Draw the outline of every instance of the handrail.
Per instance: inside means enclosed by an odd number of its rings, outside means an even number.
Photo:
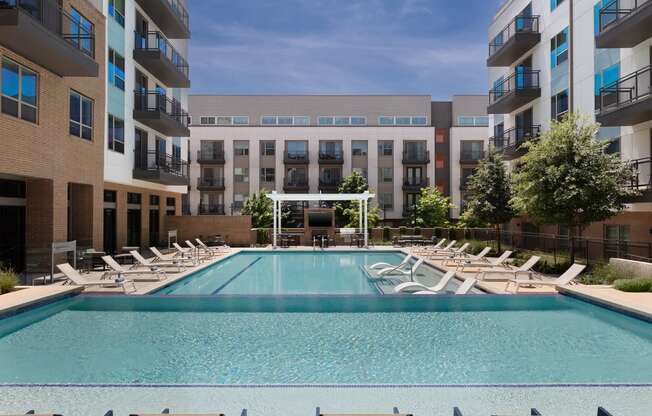
[[[429,182],[429,178],[423,178],[416,180],[418,179],[412,178],[406,178],[408,179],[404,179],[403,184],[405,186],[416,186],[425,187],[429,186],[430,180]]]
[[[338,186],[341,184],[342,180],[341,178],[328,180],[321,178],[319,180],[319,186],[325,186],[327,187]]]
[[[481,151],[464,151],[460,152],[460,160],[463,161],[478,161],[483,159],[485,154],[484,150],[479,150]]]
[[[40,0],[36,5],[34,1],[16,0],[5,0],[0,3],[0,9],[12,9],[19,8],[36,20],[47,29],[53,32],[91,58],[95,58],[95,40],[94,25],[89,28],[85,27],[76,19],[63,9],[55,2],[51,0]]]
[[[497,135],[489,139],[490,143],[498,150],[515,147],[531,139],[539,136],[541,129],[541,125],[533,125],[525,127],[514,127],[507,130],[503,131],[502,135]]]
[[[225,182],[223,176],[222,178],[208,177],[201,176],[197,178],[197,186],[214,187],[224,187]]]
[[[342,160],[343,158],[343,151],[339,150],[335,150],[337,151],[319,151],[319,159],[322,160]]]
[[[430,158],[430,154],[428,150],[416,150],[414,151],[408,150],[403,152],[403,161],[420,162],[427,162]]]
[[[631,184],[627,187],[640,190],[647,190],[652,189],[652,156],[630,160],[626,162],[633,174]],[[642,169],[645,165],[647,168]]]
[[[209,160],[220,161],[225,160],[225,152],[222,150],[198,150],[197,153],[197,161],[205,160]]]
[[[609,26],[615,23],[633,13],[643,5],[649,2],[650,0],[613,0],[602,7],[599,12],[599,29],[601,33]]]
[[[489,91],[489,102],[492,104],[514,91],[527,89],[540,88],[539,79],[540,70],[525,69],[521,69],[511,73],[508,77],[504,79]]]
[[[187,62],[180,53],[178,53],[165,36],[161,32],[155,31],[150,31],[144,34],[137,31],[135,31],[135,49],[140,50],[159,51],[176,67],[178,71],[184,74],[187,79],[189,75],[189,66]]]
[[[223,204],[201,203],[199,205],[199,214],[211,214],[224,215],[225,213],[225,205]]]
[[[150,171],[161,171],[175,176],[188,177],[189,175],[189,166],[186,160],[180,159],[169,154],[161,153],[154,150],[149,150],[145,152],[136,151],[135,152],[134,165],[135,169]]]
[[[166,1],[181,20],[186,28],[189,28],[189,16],[185,8],[181,3],[179,0],[164,0]]]
[[[286,160],[292,160],[301,161],[308,160],[309,158],[309,151],[288,151],[286,150],[284,154]]]
[[[164,92],[155,90],[151,91],[141,90],[143,91],[134,91],[134,107],[136,111],[145,111],[150,112],[161,111],[176,119],[180,123],[185,126],[188,126],[188,113],[183,110],[180,102],[173,98],[169,98]]]
[[[642,98],[647,98],[652,93],[652,66],[646,66],[646,67],[624,76],[612,83],[601,88],[598,106],[596,110],[597,113],[612,109],[617,108],[623,105],[628,105]]]
[[[489,58],[504,46],[505,43],[517,33],[539,33],[539,16],[527,16],[519,15],[514,18],[493,38],[491,43],[489,43]]]

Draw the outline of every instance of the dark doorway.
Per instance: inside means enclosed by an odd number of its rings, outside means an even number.
[[[9,267],[13,269],[17,272],[22,272],[25,267],[25,207],[21,206],[0,206],[0,234],[2,238],[0,241],[0,265],[4,267]]]
[[[141,209],[127,209],[127,245],[131,247],[141,247]]]
[[[104,222],[103,229],[104,247],[104,251],[109,254],[114,254],[116,251],[116,245],[117,241],[116,236],[116,228],[117,224],[116,217],[116,208],[104,208]]]

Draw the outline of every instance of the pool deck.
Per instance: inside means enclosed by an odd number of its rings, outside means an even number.
[[[33,286],[19,287],[19,290],[6,294],[0,295],[0,316],[10,314],[24,308],[54,299],[80,293],[83,291],[83,288],[77,286],[61,285],[48,285],[46,286]]]

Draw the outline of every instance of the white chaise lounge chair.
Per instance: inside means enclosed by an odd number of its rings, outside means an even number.
[[[128,279],[114,279],[116,280],[100,279],[90,280],[80,275],[78,271],[73,268],[69,263],[64,263],[56,266],[66,277],[73,284],[79,286],[88,287],[97,286],[101,287],[110,286],[117,286],[122,288],[125,293],[127,292],[126,287],[127,283],[133,285],[133,291],[137,291],[133,281]]]
[[[151,267],[150,270],[134,270],[126,269],[115,261],[112,257],[107,255],[102,257],[102,259],[109,267],[111,269],[103,274],[103,278],[109,278],[114,276],[131,275],[131,280],[138,281],[158,281],[165,280],[167,277],[166,272],[155,266]]]
[[[228,253],[228,249],[231,248],[228,245],[218,246],[213,247],[206,245],[203,241],[198,238],[195,238],[195,240],[199,246],[205,250],[210,251],[217,253],[217,255],[224,254]],[[225,249],[221,252],[220,249]]]
[[[488,268],[492,269],[497,268],[501,268],[505,270],[509,269],[509,264],[507,264],[508,258],[512,255],[513,251],[505,251],[498,258],[492,259],[487,259],[486,257],[480,261],[475,261],[468,259],[463,259],[457,263],[456,270],[463,271],[466,267],[479,268]]]
[[[455,276],[455,271],[449,271],[444,274],[440,280],[435,286],[429,287],[420,283],[416,282],[405,282],[398,285],[394,288],[394,293],[417,292],[415,291],[423,290],[435,293],[441,292]]]
[[[139,252],[135,250],[131,250],[130,253],[137,263],[134,268],[140,267],[153,268],[161,267],[173,268],[177,268],[179,272],[185,271],[186,267],[184,263],[181,259],[173,260],[169,262],[154,262],[150,259],[145,259]]]
[[[445,247],[441,248],[435,248],[428,250],[423,250],[426,252],[430,254],[436,254],[449,252],[456,249],[453,248],[454,246],[457,242],[457,240],[451,240]]]
[[[399,276],[411,276],[416,275],[417,270],[423,263],[424,259],[418,259],[411,267],[407,264],[400,266],[387,267],[378,271],[368,271],[368,278],[373,280],[380,279],[384,279]]]
[[[464,258],[449,259],[446,263],[448,265],[453,263],[453,265],[457,265],[464,262],[488,263],[488,259],[485,256],[491,251],[491,247],[485,247],[476,255],[470,255]]]
[[[515,269],[499,270],[486,270],[480,271],[476,277],[481,281],[487,280],[490,281],[505,281],[518,278],[518,276],[524,274],[531,279],[535,272],[532,269],[541,258],[538,256],[531,256],[528,260],[519,267]]]
[[[209,250],[204,249],[203,247],[194,245],[191,241],[187,240],[185,240],[186,245],[193,250],[193,252],[197,254],[198,257],[202,257],[206,259],[219,255],[217,252],[209,249]]]
[[[465,295],[469,293],[473,288],[478,281],[474,278],[468,278],[459,286],[455,292],[455,295]],[[438,294],[438,292],[434,292],[427,290],[418,291],[413,294],[418,295],[429,295]]]
[[[370,266],[368,266],[368,269],[383,269],[389,267],[402,267],[412,259],[412,255],[408,253],[408,255],[404,257],[400,263],[396,264],[392,264],[385,262],[380,262],[373,264]]]
[[[510,286],[513,285],[515,289],[515,293],[518,293],[521,286],[550,287],[562,286],[571,284],[575,278],[579,276],[586,267],[585,265],[577,264],[577,263],[570,266],[570,268],[557,278],[549,281],[530,279],[510,279],[505,286],[505,291],[507,291]]]
[[[446,240],[446,238],[442,238],[439,242],[433,245],[423,246],[415,249],[414,251],[415,255],[417,253],[432,252],[436,250],[441,249]]]
[[[428,258],[434,260],[439,260],[452,259],[457,257],[464,256],[466,251],[470,244],[465,242],[463,245],[456,249],[449,251],[439,251],[432,255],[428,255]]]
[[[157,247],[149,247],[150,251],[154,254],[155,258],[152,263],[160,262],[164,263],[179,260],[186,264],[193,265],[197,262],[192,258],[184,258],[180,256],[178,252],[169,254],[164,254],[159,251]]]

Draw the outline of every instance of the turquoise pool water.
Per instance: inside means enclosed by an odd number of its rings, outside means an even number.
[[[158,292],[159,294],[174,295],[280,294],[379,294],[374,286],[365,276],[360,267],[380,262],[386,262],[398,265],[405,255],[397,252],[273,252],[252,251],[254,252],[242,252],[176,283]]]
[[[77,297],[0,320],[0,383],[143,384],[196,384],[219,385],[279,384],[416,384],[431,385],[575,383],[652,383],[652,324],[562,296],[445,296],[437,297],[383,296],[230,296],[222,297]]]

